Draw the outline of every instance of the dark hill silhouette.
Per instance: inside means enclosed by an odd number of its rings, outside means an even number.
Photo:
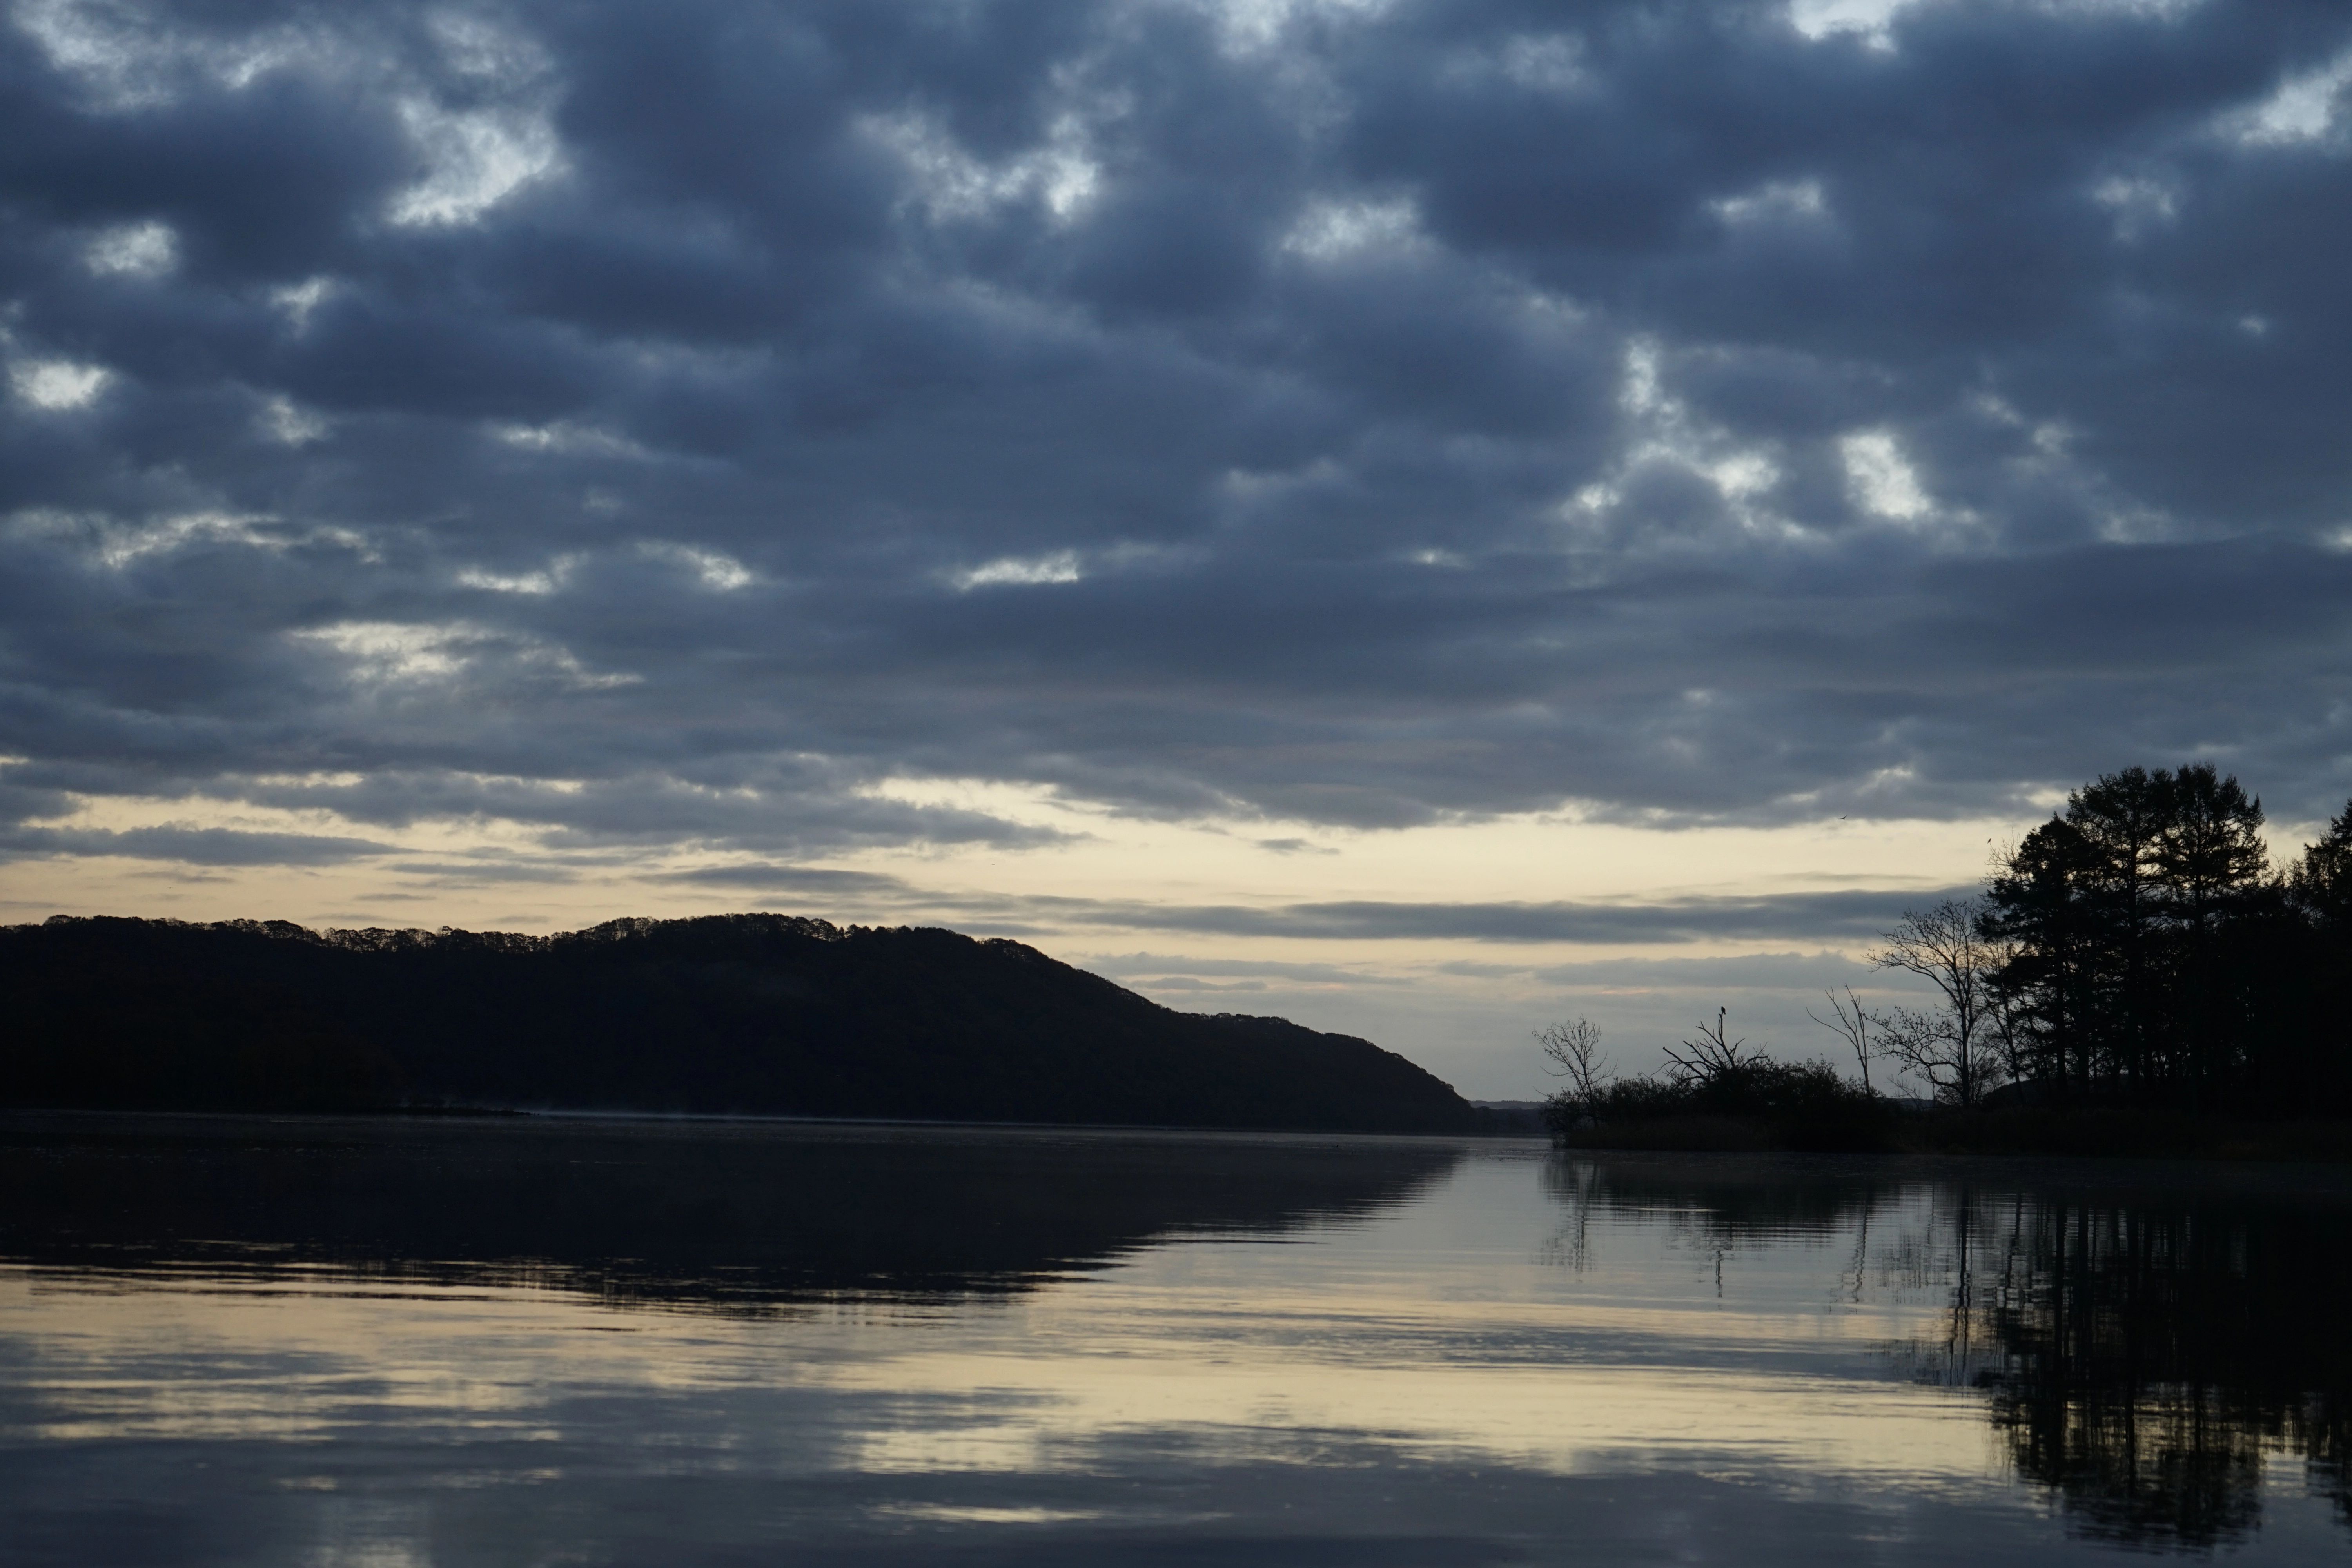
[[[208,1110],[354,1109],[403,1103],[1009,1121],[1412,1131],[1475,1131],[1477,1113],[1447,1086],[1414,1065],[1362,1039],[1313,1031],[1280,1019],[1178,1013],[1009,940],[977,941],[945,930],[838,928],[819,921],[746,913],[668,921],[626,920],[550,937],[444,931],[313,931],[284,922],[186,922],[76,917],[0,930],[0,988],[8,999],[0,1053],[0,1105]]]

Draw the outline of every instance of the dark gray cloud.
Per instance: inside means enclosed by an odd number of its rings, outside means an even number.
[[[1062,923],[1238,935],[1365,941],[1404,939],[1493,942],[1637,944],[1784,936],[1868,940],[1891,925],[1903,910],[1948,895],[1842,891],[1747,898],[1707,898],[1656,903],[1549,902],[1304,902],[1274,907],[1139,905],[1042,898],[1020,900],[1017,905]]]
[[[943,893],[881,874],[740,864],[668,874],[665,880],[727,889],[797,913],[845,904],[884,920],[912,911],[956,919],[971,928],[1012,935],[1044,929],[1109,928],[1212,935],[1357,942],[1393,940],[1464,941],[1496,943],[1642,945],[1769,938],[1840,942],[1870,942],[1906,911],[1975,892],[1970,887],[1924,891],[1853,890],[1688,898],[1659,901],[1307,901],[1268,905],[1192,905],[1040,895]],[[1296,980],[1339,977],[1343,972],[1265,961],[1172,959],[1156,968],[1148,954],[1119,958],[1118,973],[1271,974]]]
[[[699,845],[791,859],[872,843],[1034,841],[1034,830],[875,792],[894,774],[1019,779],[1148,814],[1231,812],[1378,826],[1557,805],[1657,821],[1992,810],[2116,764],[2221,756],[2287,816],[2331,810],[2350,788],[2352,292],[2352,14],[2331,3],[1917,0],[1872,29],[1822,30],[1782,3],[1131,3],[189,5],[20,5],[0,35],[0,743],[10,819],[40,821],[77,796],[217,795],[393,828],[425,817],[509,817],[577,852]],[[1764,929],[1765,911],[1337,904],[1161,912],[1155,928],[1580,941],[1643,922],[1662,939]],[[332,859],[360,840],[145,833],[94,844],[16,836],[17,851]],[[1826,932],[1866,919],[1825,903],[1791,917]]]
[[[925,897],[905,879],[885,874],[763,864],[728,864],[672,873],[667,879],[685,884],[811,898],[849,897],[898,900]]]
[[[1141,952],[1121,954],[1095,955],[1087,964],[1094,972],[1126,980],[1150,979],[1160,984],[1171,978],[1223,977],[1259,984],[1270,980],[1293,984],[1383,987],[1408,984],[1398,975],[1371,973],[1349,965],[1261,960],[1221,959]]]
[[[160,826],[123,830],[58,829],[16,826],[0,833],[0,860],[41,856],[121,857],[176,861],[196,866],[332,865],[383,853],[392,845],[345,837],[170,826]]]

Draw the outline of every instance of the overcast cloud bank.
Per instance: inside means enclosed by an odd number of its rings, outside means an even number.
[[[809,859],[878,845],[1040,842],[1043,829],[893,792],[927,777],[1018,781],[1129,813],[1382,827],[1559,807],[1656,824],[1999,813],[2121,763],[2219,756],[2288,821],[2332,812],[2347,795],[2352,372],[2352,14],[2337,4],[1314,4],[86,5],[26,0],[0,31],[0,838],[7,856],[130,854],[203,865],[333,863],[423,821],[511,824],[530,853]],[[1500,905],[1446,919],[1358,903],[1281,912],[1332,934],[1576,932],[1580,910]],[[109,826],[105,804],[132,798],[308,815],[309,828]]]

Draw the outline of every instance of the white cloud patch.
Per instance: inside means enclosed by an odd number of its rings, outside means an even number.
[[[198,29],[173,30],[167,17],[142,6],[110,4],[103,0],[16,0],[9,19],[37,44],[56,68],[77,81],[97,109],[115,113],[170,104],[192,79],[239,91],[271,71],[301,60],[323,67],[341,57],[345,64],[355,51],[341,48],[325,30],[304,23],[289,23],[236,37]]]
[[[1087,124],[1075,112],[1057,116],[1044,144],[993,165],[976,157],[934,120],[919,113],[868,117],[862,124],[866,135],[898,156],[908,173],[914,198],[933,223],[980,218],[1004,205],[1030,200],[1039,202],[1056,223],[1066,223],[1077,217],[1099,195],[1103,171],[1089,152]]]
[[[1644,520],[1620,513],[1643,474],[1676,470],[1709,484],[1721,499],[1725,513],[1740,530],[1754,537],[1787,540],[1803,535],[1804,529],[1768,503],[1783,477],[1780,465],[1769,451],[1694,415],[1686,402],[1665,389],[1661,345],[1647,339],[1634,341],[1626,353],[1617,402],[1633,431],[1618,459],[1603,476],[1580,487],[1558,510],[1563,521],[1575,524],[1629,524],[1639,530]]]
[[[1789,9],[1790,23],[1803,36],[1817,42],[1845,35],[1859,35],[1874,49],[1890,50],[1894,47],[1891,26],[1894,16],[1913,0],[1791,0]]]
[[[1777,465],[1760,452],[1745,451],[1735,453],[1707,465],[1704,470],[1724,494],[1734,500],[1744,500],[1769,490],[1780,482],[1780,475]]]
[[[105,367],[59,359],[20,362],[10,368],[10,383],[16,396],[37,408],[51,411],[68,411],[85,407],[94,402],[113,377]]]
[[[376,688],[446,684],[497,666],[518,677],[549,679],[572,689],[597,689],[639,684],[641,676],[590,672],[571,651],[556,645],[464,622],[436,625],[368,621],[349,621],[288,634],[297,643],[322,647],[345,660],[348,678],[356,686]]]
[[[1819,42],[1844,36],[1858,36],[1874,50],[1890,53],[1895,47],[1892,27],[1897,15],[1924,0],[1791,0],[1787,10],[1790,23],[1805,37]],[[2024,0],[2035,9],[2057,15],[2116,15],[2161,20],[2176,17],[2203,4],[2205,0]]]
[[[315,276],[297,284],[286,286],[271,290],[269,297],[271,303],[285,313],[289,324],[298,334],[307,329],[310,316],[336,288],[333,279],[321,276]]]
[[[551,120],[542,112],[500,108],[452,112],[428,100],[413,99],[400,105],[400,118],[426,169],[423,177],[394,197],[386,212],[392,223],[405,226],[463,226],[477,222],[490,209],[526,184],[558,169],[562,151]]]
[[[755,580],[752,572],[740,562],[719,550],[675,542],[649,541],[638,544],[640,554],[691,571],[702,587],[718,592],[732,592],[747,587]]]
[[[169,515],[131,523],[100,514],[74,513],[52,509],[31,509],[10,516],[5,530],[13,535],[79,546],[88,561],[110,570],[120,570],[140,560],[202,544],[228,544],[278,552],[299,546],[322,544],[352,552],[366,560],[375,559],[363,535],[341,527],[288,528],[268,514],[236,514],[207,510]]]
[[[84,263],[93,274],[151,279],[167,275],[176,268],[179,258],[178,235],[171,226],[157,220],[113,226],[97,233],[83,248]]]
[[[2153,230],[2174,224],[2179,215],[2178,196],[2170,185],[2149,178],[2109,177],[2091,188],[2092,199],[2112,214],[2116,239],[2126,243],[2136,241]]]
[[[107,567],[120,569],[142,557],[168,552],[199,542],[230,543],[262,549],[282,548],[284,540],[263,531],[261,526],[276,521],[265,516],[239,516],[213,512],[202,512],[167,518],[137,529],[103,529],[97,559]]]
[[[755,575],[738,560],[716,549],[667,541],[640,541],[634,552],[641,559],[656,561],[690,574],[698,586],[716,592],[733,592],[751,584]],[[547,596],[562,591],[588,557],[572,552],[554,557],[543,567],[535,571],[504,572],[476,565],[458,570],[452,579],[458,586],[481,591],[528,596]]]
[[[1827,215],[1828,205],[1823,187],[1819,180],[1810,179],[1791,182],[1772,182],[1733,197],[1719,199],[1708,205],[1719,219],[1732,226],[1820,217]]]
[[[1274,47],[1301,20],[1335,23],[1374,19],[1389,9],[1391,0],[1203,0],[1203,8],[1218,19],[1225,51],[1239,56],[1255,55]]]
[[[2352,54],[2346,54],[2320,69],[2288,77],[2262,102],[2225,116],[2221,127],[2224,134],[2244,145],[2283,146],[2318,142],[2328,137],[2336,126],[2340,101],[2347,86],[2352,86]]]
[[[268,438],[284,446],[298,447],[323,439],[330,432],[329,423],[316,413],[302,408],[283,395],[266,397],[256,417],[256,427]]]
[[[992,586],[1071,584],[1082,580],[1083,574],[1076,552],[1062,551],[1028,558],[1004,557],[951,575],[952,585],[962,591]]]
[[[554,67],[545,48],[529,36],[501,28],[479,15],[452,9],[433,13],[426,23],[446,67],[494,101],[456,108],[427,95],[411,93],[399,100],[398,116],[425,172],[391,200],[386,215],[396,226],[470,226],[521,188],[563,169],[562,149],[553,121]]]
[[[1933,512],[1933,504],[1892,431],[1872,430],[1849,434],[1839,442],[1851,495],[1858,507],[1879,516],[1907,522],[1919,521]]]
[[[491,592],[529,595],[546,595],[554,594],[561,584],[563,568],[561,563],[545,570],[520,574],[502,574],[480,568],[466,568],[456,574],[455,580],[459,586]]]
[[[567,421],[559,421],[537,426],[506,423],[488,426],[488,435],[505,445],[530,451],[569,456],[584,456],[641,459],[652,455],[646,447],[630,438],[604,429]]]
[[[1360,254],[1399,249],[1412,244],[1419,237],[1419,214],[1413,203],[1403,198],[1381,202],[1347,202],[1318,198],[1309,203],[1279,245],[1283,251],[1318,261],[1329,261]]]
[[[347,622],[291,635],[298,639],[323,645],[352,661],[357,678],[374,684],[448,679],[461,672],[469,661],[467,647],[482,639],[481,632],[463,625],[435,626],[378,622]]]

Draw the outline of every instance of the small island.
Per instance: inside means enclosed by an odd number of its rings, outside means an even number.
[[[1556,1139],[1586,1148],[1750,1149],[2352,1158],[2352,804],[2285,868],[2271,867],[2260,801],[2208,763],[2170,769],[2132,767],[2097,778],[1998,858],[1985,892],[1906,912],[1866,962],[1925,988],[1922,1006],[1827,994],[1813,1018],[1836,1036],[1853,1078],[1826,1062],[1781,1060],[1733,1036],[1723,1010],[1667,1053],[1663,1072],[1626,1078],[1611,1070],[1589,1020],[1558,1023],[1538,1036],[1565,1085],[1545,1107]],[[1873,1067],[1907,1081],[1913,1094],[1882,1094]]]

